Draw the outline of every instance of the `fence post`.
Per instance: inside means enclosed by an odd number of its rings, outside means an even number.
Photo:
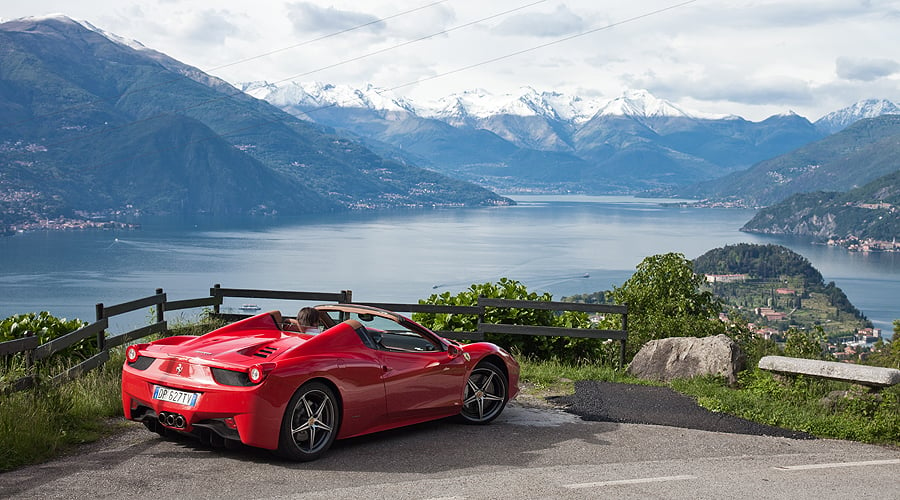
[[[24,352],[25,358],[26,369],[29,374],[31,373],[31,369],[33,365],[34,360],[33,359],[33,349],[31,350],[27,350]],[[34,337],[35,333],[31,331],[27,331],[24,333],[24,337]]]
[[[352,291],[350,290],[343,290],[341,291],[342,297],[339,303],[352,303]]]
[[[484,341],[484,332],[479,326],[485,322],[485,307],[481,305],[481,299],[486,298],[484,295],[479,295],[478,300],[476,305],[479,307],[480,311],[478,315],[476,329],[476,333],[480,334]]]
[[[619,369],[623,369],[625,362],[626,347],[627,339],[621,339],[620,342],[620,350]],[[627,302],[622,305],[626,307],[626,312],[622,314],[622,331],[626,332],[627,337]]]
[[[98,349],[101,353],[105,350],[106,346],[105,347],[106,334],[105,330],[102,330],[97,333],[97,341]],[[104,319],[104,307],[103,303],[96,303],[95,306],[95,317],[98,322]]]
[[[156,311],[157,323],[161,323],[165,320],[164,315],[165,303],[163,302],[156,305]],[[156,288],[156,295],[163,295],[163,288]]]
[[[221,285],[216,283],[210,291],[210,295],[213,297],[221,297],[221,293],[220,291]],[[214,314],[220,314],[220,305],[217,303],[213,305],[214,310]]]

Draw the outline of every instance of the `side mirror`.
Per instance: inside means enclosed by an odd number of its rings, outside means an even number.
[[[451,358],[455,358],[458,357],[463,354],[463,350],[458,345],[454,344],[450,344],[448,347],[448,353]]]

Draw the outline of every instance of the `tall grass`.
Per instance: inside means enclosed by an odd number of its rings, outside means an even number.
[[[123,360],[121,353],[113,356],[105,365],[84,375],[78,379],[62,385],[41,384],[29,390],[0,395],[0,472],[25,465],[39,462],[63,453],[76,445],[95,440],[114,431],[107,421],[111,417],[122,415],[121,390],[121,367]]]
[[[60,385],[41,383],[28,390],[15,393],[0,394],[0,472],[46,460],[72,449],[77,445],[94,441],[115,431],[115,425],[109,423],[109,418],[123,415],[121,395],[121,368],[124,361],[124,348],[110,350],[110,359],[101,367],[86,373],[77,379]],[[225,324],[221,322],[196,322],[192,323],[178,323],[170,327],[169,335],[201,335]],[[15,361],[0,367],[0,382],[14,380],[24,374],[24,365]],[[39,372],[45,379],[47,374],[60,373],[68,367],[63,360],[54,364],[41,366]],[[142,341],[152,341],[160,336],[152,336]]]

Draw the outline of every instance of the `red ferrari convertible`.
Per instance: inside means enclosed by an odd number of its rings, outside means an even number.
[[[483,342],[461,345],[441,337],[404,316],[381,309],[357,305],[317,305],[319,324],[311,333],[291,319],[284,320],[279,312],[262,313],[200,336],[177,336],[127,347],[122,379],[122,399],[126,418],[144,423],[147,428],[164,435],[173,431],[192,434],[216,444],[235,442],[272,450],[289,459],[305,461],[319,458],[336,440],[456,415],[465,423],[485,424],[495,419],[518,390],[519,364],[502,348]]]

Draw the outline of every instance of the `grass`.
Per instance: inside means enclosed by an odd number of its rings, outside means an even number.
[[[0,472],[43,461],[74,449],[77,445],[94,441],[115,431],[108,421],[110,417],[122,415],[120,383],[123,358],[120,354],[112,358],[103,367],[88,373],[74,381],[58,386],[42,385],[30,390],[0,395]]]
[[[0,393],[0,472],[31,464],[38,463],[71,451],[81,444],[89,443],[116,432],[117,426],[109,422],[112,417],[121,417],[123,413],[121,395],[121,368],[124,361],[124,348],[115,348],[110,353],[110,358],[102,367],[88,372],[76,380],[60,385],[41,384],[29,390],[13,393]],[[169,328],[172,335],[199,335],[221,326],[221,323],[184,323]],[[13,373],[22,367],[0,366],[0,382],[17,378],[22,373]],[[62,366],[42,366],[42,372],[59,373],[66,367]],[[143,341],[151,341],[159,336],[152,336]]]
[[[900,387],[894,386],[875,394],[846,383],[799,376],[782,381],[776,380],[771,373],[760,370],[747,370],[740,378],[740,387],[736,389],[729,388],[716,378],[702,378],[674,381],[671,385],[675,390],[694,397],[701,406],[712,411],[726,413],[757,422],[784,428],[806,432],[818,437],[840,439],[879,444],[900,445]]]

